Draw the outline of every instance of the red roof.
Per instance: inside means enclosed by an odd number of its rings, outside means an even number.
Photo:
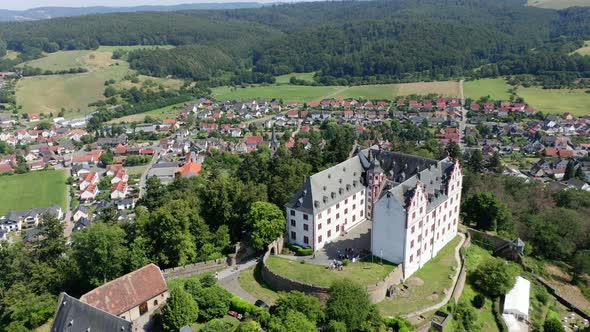
[[[0,164],[0,173],[11,172],[13,171],[13,169],[11,165],[9,164]]]
[[[263,141],[263,137],[261,136],[248,136],[250,137],[246,137],[245,143],[248,145],[257,145]]]
[[[117,316],[137,306],[146,301],[151,299],[168,290],[165,280],[159,268],[153,264],[149,264],[139,269],[107,283],[83,295],[79,300],[83,302],[110,313]]]
[[[119,144],[113,149],[116,154],[125,154],[127,151],[127,147],[121,144]]]
[[[192,161],[187,163],[183,166],[177,168],[176,173],[180,173],[181,176],[186,177],[190,176],[191,174],[195,176],[199,174],[203,166],[199,163],[193,162]]]
[[[558,154],[558,152],[556,148],[550,147],[546,147],[544,151],[544,154],[547,156],[557,156]]]
[[[112,192],[118,191],[121,192],[125,192],[125,191],[127,187],[127,183],[123,181],[120,181],[112,186],[111,191]]]

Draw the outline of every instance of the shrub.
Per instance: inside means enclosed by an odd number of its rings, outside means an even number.
[[[473,298],[472,302],[473,306],[478,309],[482,308],[485,303],[485,298],[483,295],[479,294],[478,294]]]
[[[217,279],[214,276],[210,275],[205,275],[200,281],[202,286],[205,288],[211,287],[217,283]]]
[[[328,332],[347,332],[347,328],[345,323],[343,322],[332,320],[331,320],[328,325]]]
[[[547,303],[549,299],[549,295],[547,291],[545,289],[539,288],[538,288],[535,295],[536,298],[540,303],[545,304]]]
[[[346,258],[342,261],[343,266],[347,266],[350,262],[350,260]]]
[[[233,296],[230,300],[230,308],[235,311],[242,314],[256,314],[259,308],[237,296]]]

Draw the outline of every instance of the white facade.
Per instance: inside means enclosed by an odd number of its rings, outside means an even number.
[[[312,247],[316,249],[321,249],[324,245],[333,241],[341,234],[356,226],[366,220],[366,192],[364,188],[358,192],[352,193],[341,201],[314,215],[305,213],[291,208],[287,208],[287,232],[290,241],[303,247]]]

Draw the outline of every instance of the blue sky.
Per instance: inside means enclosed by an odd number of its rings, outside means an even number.
[[[0,0],[0,9],[4,9],[19,10],[37,7],[54,6],[77,7],[102,6],[127,6],[150,5],[171,5],[187,3],[208,3],[231,2],[279,2],[276,0]]]

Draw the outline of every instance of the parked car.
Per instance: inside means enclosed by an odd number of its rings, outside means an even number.
[[[242,314],[239,313],[234,311],[229,311],[226,313],[230,316],[237,318],[239,320],[241,320],[243,318]]]
[[[259,307],[266,308],[268,309],[270,306],[266,303],[263,301],[259,299],[257,301],[256,299],[255,305]]]

